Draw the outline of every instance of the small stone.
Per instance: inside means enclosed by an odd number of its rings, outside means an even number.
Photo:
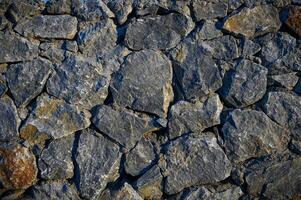
[[[125,39],[125,43],[129,48],[134,50],[151,49],[161,49],[163,50],[170,49],[176,46],[180,41],[184,37],[193,29],[194,25],[192,20],[190,17],[180,14],[173,13],[163,16],[149,17],[145,17],[136,19],[130,23],[127,29]]]
[[[218,95],[216,94],[207,99],[204,103],[199,101],[195,103],[191,103],[183,101],[178,102],[172,106],[170,111],[168,129],[169,127],[169,138],[172,139],[186,133],[191,132],[201,132],[205,129],[220,124],[220,115],[222,111],[223,107]]]
[[[41,177],[44,179],[68,179],[73,177],[73,169],[74,169],[72,160],[71,158],[72,154],[72,150],[74,138],[69,136],[70,137],[66,137],[55,140],[50,143],[48,147],[43,150],[38,161],[38,165],[41,173]]]
[[[248,60],[242,60],[236,65],[235,70],[232,70],[227,73],[224,79],[224,84],[220,91],[221,96],[226,103],[234,107],[239,108],[245,107],[253,104],[260,100],[264,95],[266,91],[267,83],[267,74],[268,72],[266,68],[260,65]]]
[[[143,137],[133,149],[127,154],[126,153],[125,170],[126,173],[131,175],[132,176],[138,176],[142,174],[147,170],[151,167],[150,166],[155,162],[156,156],[152,143],[144,137]]]
[[[0,141],[8,141],[17,140],[19,135],[18,129],[21,122],[21,121],[18,115],[17,109],[13,102],[8,96],[4,95],[4,96],[0,98]]]
[[[73,39],[77,32],[77,20],[76,18],[69,15],[46,15],[42,16],[38,16],[34,17],[31,19],[25,19],[21,21],[20,21],[14,29],[16,31],[22,35],[26,37],[48,38],[61,39]]]
[[[5,77],[0,74],[0,97],[6,93],[7,89]]]
[[[25,61],[30,60],[38,56],[38,47],[37,45],[32,43],[26,39],[12,35],[12,34],[0,32],[0,63]]]
[[[129,55],[117,73],[115,73],[112,79],[110,87],[112,94],[114,103],[123,107],[129,107],[135,110],[155,114],[161,117],[165,117],[170,103],[173,99],[172,80],[172,68],[171,63],[165,55],[159,51],[151,50],[144,50],[142,51],[136,52]]]
[[[118,146],[105,138],[92,129],[86,129],[81,132],[78,143],[78,147],[77,152],[75,157],[78,168],[75,173],[77,177],[76,179],[76,185],[82,197],[88,199],[96,199],[105,188],[108,182],[112,182],[116,180],[119,175],[118,173],[120,161],[120,155]]]
[[[70,135],[79,130],[89,127],[90,123],[89,119],[91,115],[87,110],[80,111],[78,107],[76,106],[65,103],[64,100],[60,100],[46,95],[47,94],[43,94],[37,98],[36,104],[33,110],[30,114],[25,123],[21,129],[20,134],[25,135],[31,135],[36,134],[36,132],[47,135],[55,139],[63,137]]]
[[[289,132],[274,122],[267,116],[262,112],[257,111],[253,110],[235,110],[230,113],[225,122],[222,129],[223,136],[225,143],[224,142],[225,150],[227,155],[233,162],[237,163],[242,162],[248,159],[253,157],[257,157],[272,153],[277,151],[279,152],[284,151],[287,147],[289,140]]]
[[[282,62],[285,67],[289,69],[294,71],[298,71],[301,72],[301,49],[299,48],[294,48],[294,49],[283,57],[282,58]]]
[[[223,35],[220,29],[219,31],[216,26],[216,22],[214,21],[208,20],[210,21],[205,21],[201,27],[199,28],[195,34],[196,39],[201,40],[209,40],[220,37]]]
[[[42,10],[42,8],[36,0],[36,2],[32,1],[24,0],[10,0],[10,5],[7,11],[6,10],[6,14],[9,18],[11,20],[15,23],[18,22],[18,21],[30,16],[35,16],[40,14]]]
[[[286,88],[289,90],[293,90],[293,89],[297,83],[299,79],[299,78],[294,71],[293,73],[284,74],[274,75],[270,76],[268,80],[269,80],[268,83],[272,83],[275,82],[276,84]]]
[[[193,0],[192,2],[192,6],[195,17],[197,21],[199,21],[205,19],[205,20],[217,18],[221,18],[227,15],[228,5],[222,1],[212,0],[207,1],[203,0]]]
[[[6,77],[8,86],[17,106],[18,107],[22,106],[26,106],[29,102],[41,93],[47,80],[49,76],[52,71],[52,64],[47,59],[39,58],[29,62],[25,62],[11,65],[6,73]]]
[[[133,2],[133,0],[105,0],[107,1],[107,5],[115,14],[115,16],[117,19],[118,24],[122,25],[123,24],[126,22],[128,15],[132,12],[133,8],[132,6]]]
[[[252,56],[259,52],[261,50],[261,46],[258,44],[254,42],[253,41],[246,38],[244,38],[242,42],[242,55],[245,56]]]
[[[260,5],[252,8],[243,8],[240,12],[229,17],[225,22],[223,28],[228,31],[237,34],[243,35],[248,38],[255,37],[271,32],[277,32],[281,25],[278,12],[276,8],[271,5]]]
[[[184,188],[199,184],[213,184],[223,180],[230,176],[231,168],[231,164],[221,148],[217,143],[217,140],[213,133],[206,132],[208,133],[201,133],[195,134],[195,133],[181,137],[175,140],[170,142],[166,148],[165,159],[166,157],[166,168],[164,172],[166,176],[165,187],[165,193],[171,195],[179,192]]]
[[[71,0],[48,0],[46,5],[46,9],[47,13],[52,14],[70,14],[71,12]]]
[[[37,180],[37,173],[38,171],[36,165],[36,161],[35,157],[28,148],[26,148],[16,143],[0,143],[0,155],[1,159],[0,168],[0,181],[2,186],[6,189],[25,189],[29,187],[34,184]]]
[[[108,190],[104,191],[98,200],[109,200],[107,199],[114,200],[143,200],[143,199],[131,185],[125,182],[119,189],[115,190]]]
[[[73,52],[77,52],[78,50],[78,46],[76,41],[72,41],[66,40],[63,45],[63,48],[66,50]]]
[[[286,20],[285,19],[285,24],[294,32],[300,37],[301,37],[301,7],[299,6],[292,6],[289,8],[288,15],[288,16]]]

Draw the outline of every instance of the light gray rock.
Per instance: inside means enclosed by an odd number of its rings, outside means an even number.
[[[293,73],[282,74],[269,76],[268,79],[268,83],[279,85],[288,89],[289,90],[293,90],[293,89],[298,82],[299,78],[296,74],[295,72],[291,72]]]
[[[211,20],[206,20],[202,25],[200,28],[198,28],[195,34],[196,39],[201,40],[209,40],[220,37],[223,35],[221,31],[222,30],[217,29],[216,24],[216,22]]]
[[[205,18],[205,20],[217,18],[221,18],[226,16],[227,15],[228,5],[225,1],[219,0],[192,0],[192,7],[194,15],[197,21],[204,20]]]
[[[143,200],[143,199],[131,185],[126,182],[118,189],[116,190],[108,190],[104,191],[98,200],[109,200],[107,199],[114,200],[121,200],[119,199],[126,200]]]
[[[112,11],[114,13],[117,20],[118,24],[121,24],[120,25],[125,23],[129,14],[133,11],[133,5],[132,7],[133,1],[134,0],[105,0],[105,1],[107,5]]]
[[[173,99],[173,92],[171,84],[172,82],[172,70],[171,63],[165,55],[159,51],[151,50],[144,50],[142,51],[133,53],[129,55],[117,73],[115,73],[112,79],[110,87],[112,94],[114,103],[123,107],[129,107],[136,110],[155,114],[161,117],[165,117],[170,103]]]
[[[96,199],[105,188],[108,182],[112,182],[117,179],[119,175],[118,173],[120,161],[120,155],[118,146],[105,138],[92,129],[86,129],[81,132],[79,139],[77,151],[75,158],[79,169],[75,172],[77,176],[76,181],[76,185],[82,197],[88,199]]]

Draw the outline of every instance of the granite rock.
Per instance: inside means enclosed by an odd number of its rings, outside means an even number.
[[[226,16],[227,15],[228,5],[225,1],[221,0],[192,0],[192,6],[194,15],[197,21],[204,20],[212,19],[217,18],[222,18]]]

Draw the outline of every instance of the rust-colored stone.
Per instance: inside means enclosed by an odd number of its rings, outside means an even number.
[[[297,7],[292,7],[290,8],[287,20],[285,21],[286,25],[300,37],[301,37],[301,6],[295,6]]]

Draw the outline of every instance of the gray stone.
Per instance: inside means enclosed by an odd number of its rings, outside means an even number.
[[[75,172],[77,176],[76,180],[76,184],[81,196],[87,199],[96,199],[98,195],[102,192],[108,183],[117,179],[119,175],[118,173],[120,161],[120,155],[118,146],[105,138],[101,135],[91,129],[85,129],[80,134],[76,156],[75,157],[78,168],[79,169]]]
[[[118,24],[120,24],[120,25],[126,22],[128,15],[132,12],[133,8],[132,6],[133,2],[133,0],[104,0],[107,1],[107,5],[115,14],[115,16],[117,20]]]
[[[131,185],[126,182],[118,189],[116,190],[108,190],[108,189],[104,191],[98,200],[109,200],[107,199],[114,200],[143,200],[143,199]]]
[[[201,102],[199,101],[195,103],[191,103],[183,101],[178,102],[171,107],[169,115],[169,121],[168,126],[169,130],[169,138],[172,139],[176,137],[180,136],[185,133],[192,132],[201,132],[205,129],[220,124],[220,115],[222,111],[223,106],[217,94],[207,98],[205,102]]]
[[[126,153],[126,159],[124,167],[126,173],[131,175],[132,176],[138,176],[142,174],[147,170],[148,170],[151,165],[152,164],[153,164],[156,158],[154,147],[150,141],[144,137],[138,142],[138,143],[135,147],[135,148],[131,150],[127,155]]]
[[[269,76],[268,83],[276,83],[274,84],[279,85],[288,89],[288,90],[292,90],[298,82],[299,78],[296,74],[295,72],[291,72],[293,73],[282,74]]]
[[[20,0],[9,0],[9,6],[6,12],[6,14],[9,18],[11,20],[15,23],[18,22],[18,21],[30,16],[35,16],[40,14],[43,6],[39,5],[39,3],[38,1]]]
[[[5,77],[0,74],[0,97],[6,93],[7,89]]]
[[[294,48],[294,49],[283,57],[282,58],[282,64],[289,69],[292,70],[301,72],[301,49],[299,48]]]
[[[49,76],[52,71],[52,63],[47,60],[42,58],[39,58],[32,61],[10,65],[10,66],[6,73],[6,79],[11,93],[15,101],[17,107],[25,106],[33,99],[41,93],[47,80]]]
[[[209,19],[220,18],[225,17],[227,14],[228,7],[227,3],[226,3],[221,0],[193,0],[192,2],[192,6],[195,18],[198,21],[205,19],[205,20]]]
[[[211,20],[206,20],[202,25],[200,28],[198,28],[195,34],[196,39],[201,40],[209,40],[220,37],[223,35],[220,29],[219,31],[216,26],[216,22]]]
[[[172,70],[171,63],[163,53],[153,50],[144,50],[142,51],[133,53],[128,56],[118,72],[113,76],[110,87],[113,97],[114,103],[123,107],[129,107],[135,110],[156,114],[161,117],[165,117],[170,103],[173,99],[173,92],[171,84],[172,82]]]
[[[41,43],[39,47],[40,49],[40,56],[41,56],[48,59],[49,60],[54,64],[59,65],[63,62],[66,57],[65,58],[66,52],[66,51],[59,46],[62,46],[62,40],[59,41],[51,42],[45,42]]]
[[[47,135],[55,139],[63,137],[70,135],[79,130],[87,128],[90,124],[89,117],[90,119],[91,115],[87,110],[81,110],[76,106],[69,104],[67,104],[64,100],[56,99],[45,94],[38,97],[35,105],[33,110],[25,122],[21,129],[21,135],[31,135],[37,132]]]
[[[71,104],[75,104],[85,108],[89,109],[98,104],[102,104],[106,98],[108,94],[109,80],[103,72],[102,66],[100,62],[96,62],[94,58],[87,58],[76,56],[71,55],[63,62],[61,66],[55,68],[55,70],[48,80],[47,85],[47,92],[55,97],[64,99],[66,101]]]
[[[225,22],[223,28],[228,31],[237,34],[242,35],[248,38],[254,37],[265,34],[265,33],[274,32],[278,31],[281,25],[278,12],[276,8],[271,5],[260,5],[252,8],[243,8],[240,12],[229,17]]]
[[[230,176],[231,168],[231,164],[220,146],[218,145],[217,140],[213,133],[206,132],[208,133],[194,133],[187,136],[184,136],[170,142],[166,148],[166,152],[165,156],[166,160],[166,168],[163,174],[166,176],[165,187],[164,189],[166,194],[174,194],[179,192],[184,188],[199,184],[213,184],[223,180]]]
[[[296,140],[292,140],[289,147],[291,151],[297,154],[301,155],[301,141],[299,140],[300,141]]]
[[[184,37],[193,29],[194,25],[191,18],[185,15],[172,13],[164,16],[149,17],[145,17],[136,19],[130,23],[127,29],[125,39],[125,43],[129,48],[134,50],[149,49],[161,49],[163,50],[172,48],[176,46],[180,41]]]
[[[242,55],[245,56],[252,56],[257,53],[261,50],[261,46],[258,44],[254,42],[253,41],[246,38],[244,38],[242,42]]]
[[[74,139],[73,136],[68,136],[70,137],[66,137],[55,140],[50,143],[48,147],[43,150],[38,161],[38,165],[40,170],[41,176],[44,179],[68,179],[73,177],[73,168],[74,170],[72,159],[71,160],[73,143]]]
[[[299,83],[297,83],[295,88],[294,91],[299,94],[301,94],[301,79],[300,77],[298,82]]]
[[[16,107],[13,101],[6,95],[0,98],[0,141],[8,141],[17,140],[19,135],[18,129],[21,122],[21,121],[18,115]]]
[[[0,32],[0,50],[1,48],[0,55],[0,63],[13,62],[24,61],[31,60],[36,57],[37,57],[38,53],[38,48],[37,44],[34,44],[26,39],[7,33]]]
[[[73,52],[77,52],[78,50],[78,46],[76,41],[72,41],[66,40],[63,45],[63,48],[66,50]]]
[[[242,60],[236,65],[235,70],[232,70],[227,73],[224,79],[224,84],[220,91],[221,96],[226,103],[234,107],[239,108],[248,106],[253,104],[260,100],[264,95],[266,91],[267,83],[267,74],[268,72],[266,68],[260,65],[248,60]]]
[[[46,9],[47,13],[52,14],[70,14],[71,12],[71,5],[72,1],[70,0],[48,0],[46,5]]]
[[[8,21],[5,16],[0,16],[0,29],[1,31],[7,27],[8,23]]]
[[[253,110],[238,110],[238,109],[231,112],[227,118],[223,126],[222,130],[224,141],[225,150],[227,155],[233,162],[238,163],[242,162],[248,159],[253,157],[257,157],[276,152],[280,152],[284,151],[287,147],[289,140],[289,132],[274,122],[267,116],[262,112],[257,111]]]

